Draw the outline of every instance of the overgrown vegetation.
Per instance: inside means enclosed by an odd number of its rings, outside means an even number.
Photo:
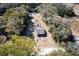
[[[67,21],[68,21],[67,17],[75,16],[75,14],[73,10],[73,8],[74,4],[61,4],[63,3],[57,4],[36,4],[32,3],[34,4],[10,4],[12,5],[8,4],[4,4],[2,5],[4,9],[5,8],[5,12],[1,13],[3,14],[0,13],[1,17],[0,15],[0,55],[4,55],[2,56],[9,55],[25,55],[23,56],[28,55],[26,56],[31,55],[35,55],[36,52],[34,51],[35,43],[33,40],[33,38],[27,37],[26,37],[21,34],[28,25],[28,23],[27,25],[28,21],[29,17],[28,18],[29,12],[35,12],[39,13],[43,16],[43,20],[49,27],[50,28],[49,31],[52,35],[52,38],[54,38],[56,42],[60,44],[61,47],[65,48],[66,52],[67,53],[63,54],[65,53],[61,54],[60,50],[59,52],[56,53],[58,54],[49,54],[51,55],[79,55],[79,54],[76,54],[76,51],[75,50],[71,50],[70,47],[73,44],[68,43],[68,41],[72,42],[73,40],[72,32],[69,25]],[[64,43],[62,44],[62,42],[66,42]],[[64,44],[66,45],[63,46],[63,44]],[[2,8],[1,5],[0,8]],[[1,10],[2,12],[3,10],[3,9]]]
[[[61,43],[63,45],[60,47],[63,47],[63,49],[60,49],[56,51],[51,52],[49,55],[52,56],[79,56],[79,51],[77,49],[73,49],[72,45],[74,44],[71,42],[63,43],[65,42]],[[63,50],[64,48],[65,50],[66,51]]]
[[[12,34],[13,33],[20,34],[20,33],[23,29],[25,25],[24,24],[25,20],[26,21],[25,17],[27,17],[27,8],[26,10],[25,6],[22,5],[22,6],[14,8],[12,8],[8,9],[2,17],[6,19],[2,19],[5,20],[5,24],[6,22],[5,27],[5,31]]]
[[[73,50],[69,49],[72,47],[69,47],[73,45],[71,44],[69,45],[68,46],[69,42],[73,43],[74,42],[74,38],[73,37],[72,32],[68,23],[68,21],[67,17],[75,16],[75,14],[73,10],[73,8],[74,4],[41,4],[40,6],[39,4],[39,8],[37,5],[38,14],[39,12],[43,17],[43,21],[50,27],[49,31],[52,35],[52,36],[55,40],[57,42],[60,44],[60,48],[64,43],[66,45],[61,48],[64,48],[66,50],[65,54],[63,54],[65,53],[61,54],[60,51],[56,52],[53,52],[55,53],[51,55],[78,55],[76,52],[78,51]],[[62,44],[60,43],[65,42]],[[72,49],[74,49],[73,47]]]
[[[16,56],[26,56],[27,55],[28,56],[33,54],[34,52],[34,48],[35,44],[33,40],[31,38],[22,36],[12,35],[10,39],[10,41],[8,41],[2,45],[0,45],[0,55],[5,56],[11,55]]]
[[[72,8],[66,8],[65,10],[64,6],[65,8],[67,5],[66,6],[62,4],[41,4],[38,8],[37,6],[37,11],[38,9],[39,13],[43,15],[43,18],[45,22],[50,28],[49,30],[54,38],[56,42],[60,42],[68,39],[70,38],[68,37],[72,35],[71,29],[70,31],[70,27],[67,23],[67,19],[65,18],[59,17],[62,15],[59,15],[59,11],[63,16],[66,15],[68,16],[67,13],[70,13],[65,11],[68,10],[69,11],[71,9],[72,10]],[[63,8],[64,9],[59,10],[59,8]],[[64,10],[64,15],[63,13]],[[72,11],[70,12],[72,13]],[[70,6],[68,6],[68,7],[69,7]]]
[[[21,5],[19,6],[6,8],[6,12],[1,16],[0,17],[0,55],[4,56],[8,55],[6,56],[11,55],[17,56],[15,55],[20,56],[18,55],[23,56],[28,55],[26,56],[31,55],[35,55],[36,52],[34,51],[35,43],[33,39],[33,38],[22,36],[21,35],[22,30],[23,31],[26,26],[27,28],[28,16],[28,9],[29,11],[28,7],[30,6],[23,4],[25,5]]]

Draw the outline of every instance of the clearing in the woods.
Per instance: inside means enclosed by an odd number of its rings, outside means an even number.
[[[39,14],[34,15],[34,18],[31,20],[37,21],[35,23],[40,25],[43,29],[45,29],[47,33],[47,37],[44,39],[47,41],[38,40],[37,45],[38,48],[56,48],[57,46],[57,45],[53,39],[50,32],[49,31],[48,32],[49,28],[45,23],[46,22],[43,22],[42,18],[43,19],[41,15]],[[34,37],[36,35],[34,32]],[[37,38],[34,39],[37,40]]]

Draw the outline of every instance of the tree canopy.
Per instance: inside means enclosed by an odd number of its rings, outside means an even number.
[[[19,36],[15,35],[12,35],[9,42],[8,40],[5,44],[1,45],[0,46],[0,55],[6,56],[9,55],[17,56],[21,56],[24,55],[22,56],[28,55],[26,56],[32,55],[32,54],[34,51],[35,42],[30,38],[28,37]]]
[[[68,37],[72,35],[72,33],[70,27],[67,23],[67,18],[64,17],[63,19],[61,15],[60,16],[58,12],[60,12],[62,15],[63,11],[65,12],[68,10],[69,11],[71,9],[72,10],[72,6],[71,8],[69,8],[68,7],[69,7],[71,7],[65,4],[41,4],[41,6],[40,4],[38,8],[37,6],[38,13],[39,12],[41,15],[42,13],[43,19],[45,22],[50,28],[49,30],[55,40],[60,42],[66,40],[70,38]],[[67,7],[65,10],[64,9],[64,7]],[[64,12],[63,16],[66,15]],[[60,11],[59,8],[62,8]],[[67,12],[68,13],[70,12]],[[72,11],[71,11],[71,12],[72,12]]]

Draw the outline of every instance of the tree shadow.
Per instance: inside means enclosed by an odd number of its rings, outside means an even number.
[[[34,23],[32,21],[33,17],[28,17],[28,20],[23,31],[21,32],[21,36],[33,37],[31,36],[33,36],[34,28]]]

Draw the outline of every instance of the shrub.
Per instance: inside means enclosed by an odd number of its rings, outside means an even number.
[[[25,6],[23,4],[22,6],[14,8],[7,9],[6,13],[4,14],[4,18],[5,17],[7,21],[5,31],[11,34],[15,33],[16,34],[20,34],[20,33],[24,28],[25,27],[24,23],[26,20],[25,16],[26,18],[27,16],[27,10]]]
[[[19,56],[23,56],[27,55],[28,56],[32,55],[33,52],[34,54],[34,50],[35,44],[33,40],[31,38],[22,36],[13,35],[12,34],[11,39],[12,40],[8,41],[2,45],[0,47],[0,55],[4,55],[5,56],[10,55]]]
[[[62,17],[67,16],[74,16],[74,9],[73,11],[74,4],[59,4],[58,3],[57,8],[58,12],[57,10],[58,15]]]
[[[58,4],[40,4],[38,8],[38,5],[37,8],[38,12],[39,12],[44,15],[47,16],[53,15],[56,14],[57,14],[62,17],[69,16],[74,16],[74,9],[73,11],[74,4],[66,4],[62,3],[64,4],[60,3],[56,3]],[[50,14],[50,15],[49,15],[49,14]]]
[[[69,36],[73,35],[72,34],[72,32],[69,25],[67,23],[67,19],[65,18],[60,17],[58,12],[60,12],[62,14],[63,13],[63,16],[67,14],[64,13],[63,12],[63,11],[67,12],[65,11],[68,10],[72,10],[72,8],[72,7],[68,5],[69,4],[41,4],[41,6],[40,4],[38,8],[37,6],[37,8],[40,14],[42,14],[43,18],[45,22],[50,28],[49,30],[52,35],[52,36],[55,40],[55,41],[59,42],[64,41],[71,40]],[[69,7],[71,7],[70,9],[67,8]],[[64,10],[62,9],[66,9],[67,10]],[[61,10],[59,10],[60,7]],[[65,6],[66,8],[64,8]],[[69,13],[68,11],[67,13]]]
[[[55,40],[56,42],[60,42],[70,40],[72,40],[68,37],[72,35],[72,32],[68,24],[67,23],[66,21],[65,23],[66,19],[64,18],[62,19],[61,17],[57,16],[53,16],[51,20],[50,18],[50,22],[48,19],[48,26],[50,27],[49,31],[52,35],[52,36]]]

